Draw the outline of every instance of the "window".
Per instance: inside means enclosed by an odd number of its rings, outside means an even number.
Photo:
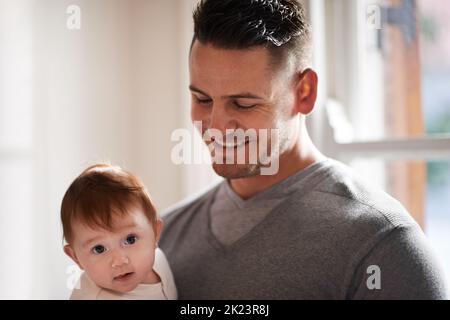
[[[368,180],[382,188],[402,202],[426,233],[446,269],[447,276],[450,276],[450,250],[445,244],[450,242],[450,201],[450,115],[450,3],[445,0],[315,0],[310,2],[312,22],[315,30],[316,64],[322,83],[319,105],[325,107],[326,112],[317,112],[311,122],[313,138],[328,155],[349,164]]]

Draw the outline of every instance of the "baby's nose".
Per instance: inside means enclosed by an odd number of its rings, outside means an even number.
[[[129,260],[127,256],[121,254],[117,254],[113,257],[112,264],[112,268],[117,268],[127,264],[129,264]]]

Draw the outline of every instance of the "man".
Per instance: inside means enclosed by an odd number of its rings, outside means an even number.
[[[165,217],[165,227],[160,244],[172,267],[180,299],[445,299],[444,281],[428,248],[422,231],[400,204],[383,192],[369,188],[344,165],[321,154],[309,138],[305,124],[305,116],[312,112],[316,100],[318,81],[317,73],[310,69],[311,49],[310,29],[305,19],[302,6],[294,0],[205,0],[200,2],[194,14],[195,32],[190,55],[190,88],[192,95],[192,120],[201,123],[203,136],[214,157],[213,168],[217,174],[225,178],[223,182],[194,199],[188,200],[169,211]],[[277,130],[277,139],[266,139],[270,146],[265,149],[280,165],[274,174],[261,174],[266,165],[260,161],[240,163],[216,160],[230,158],[227,152],[250,151],[249,139],[236,142],[208,136],[208,130],[220,131],[226,137],[234,130]],[[258,134],[257,141],[265,140]]]

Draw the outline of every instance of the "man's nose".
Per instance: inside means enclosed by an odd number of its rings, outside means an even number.
[[[113,252],[111,265],[112,263],[112,268],[118,268],[123,266],[129,264],[129,259],[127,255],[122,251],[120,250],[115,250],[117,251]]]
[[[225,103],[215,103],[211,109],[209,120],[209,124],[208,129],[216,129],[220,131],[225,134],[227,129],[231,129],[232,130],[237,128],[235,120],[228,114]]]

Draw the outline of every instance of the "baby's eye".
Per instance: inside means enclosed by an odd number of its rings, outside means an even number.
[[[98,245],[92,248],[92,252],[95,254],[99,254],[98,255],[103,253],[107,250],[106,249],[103,245]]]
[[[137,236],[133,235],[129,235],[129,237],[128,235],[125,241],[125,245],[130,245],[134,244],[137,240]]]

